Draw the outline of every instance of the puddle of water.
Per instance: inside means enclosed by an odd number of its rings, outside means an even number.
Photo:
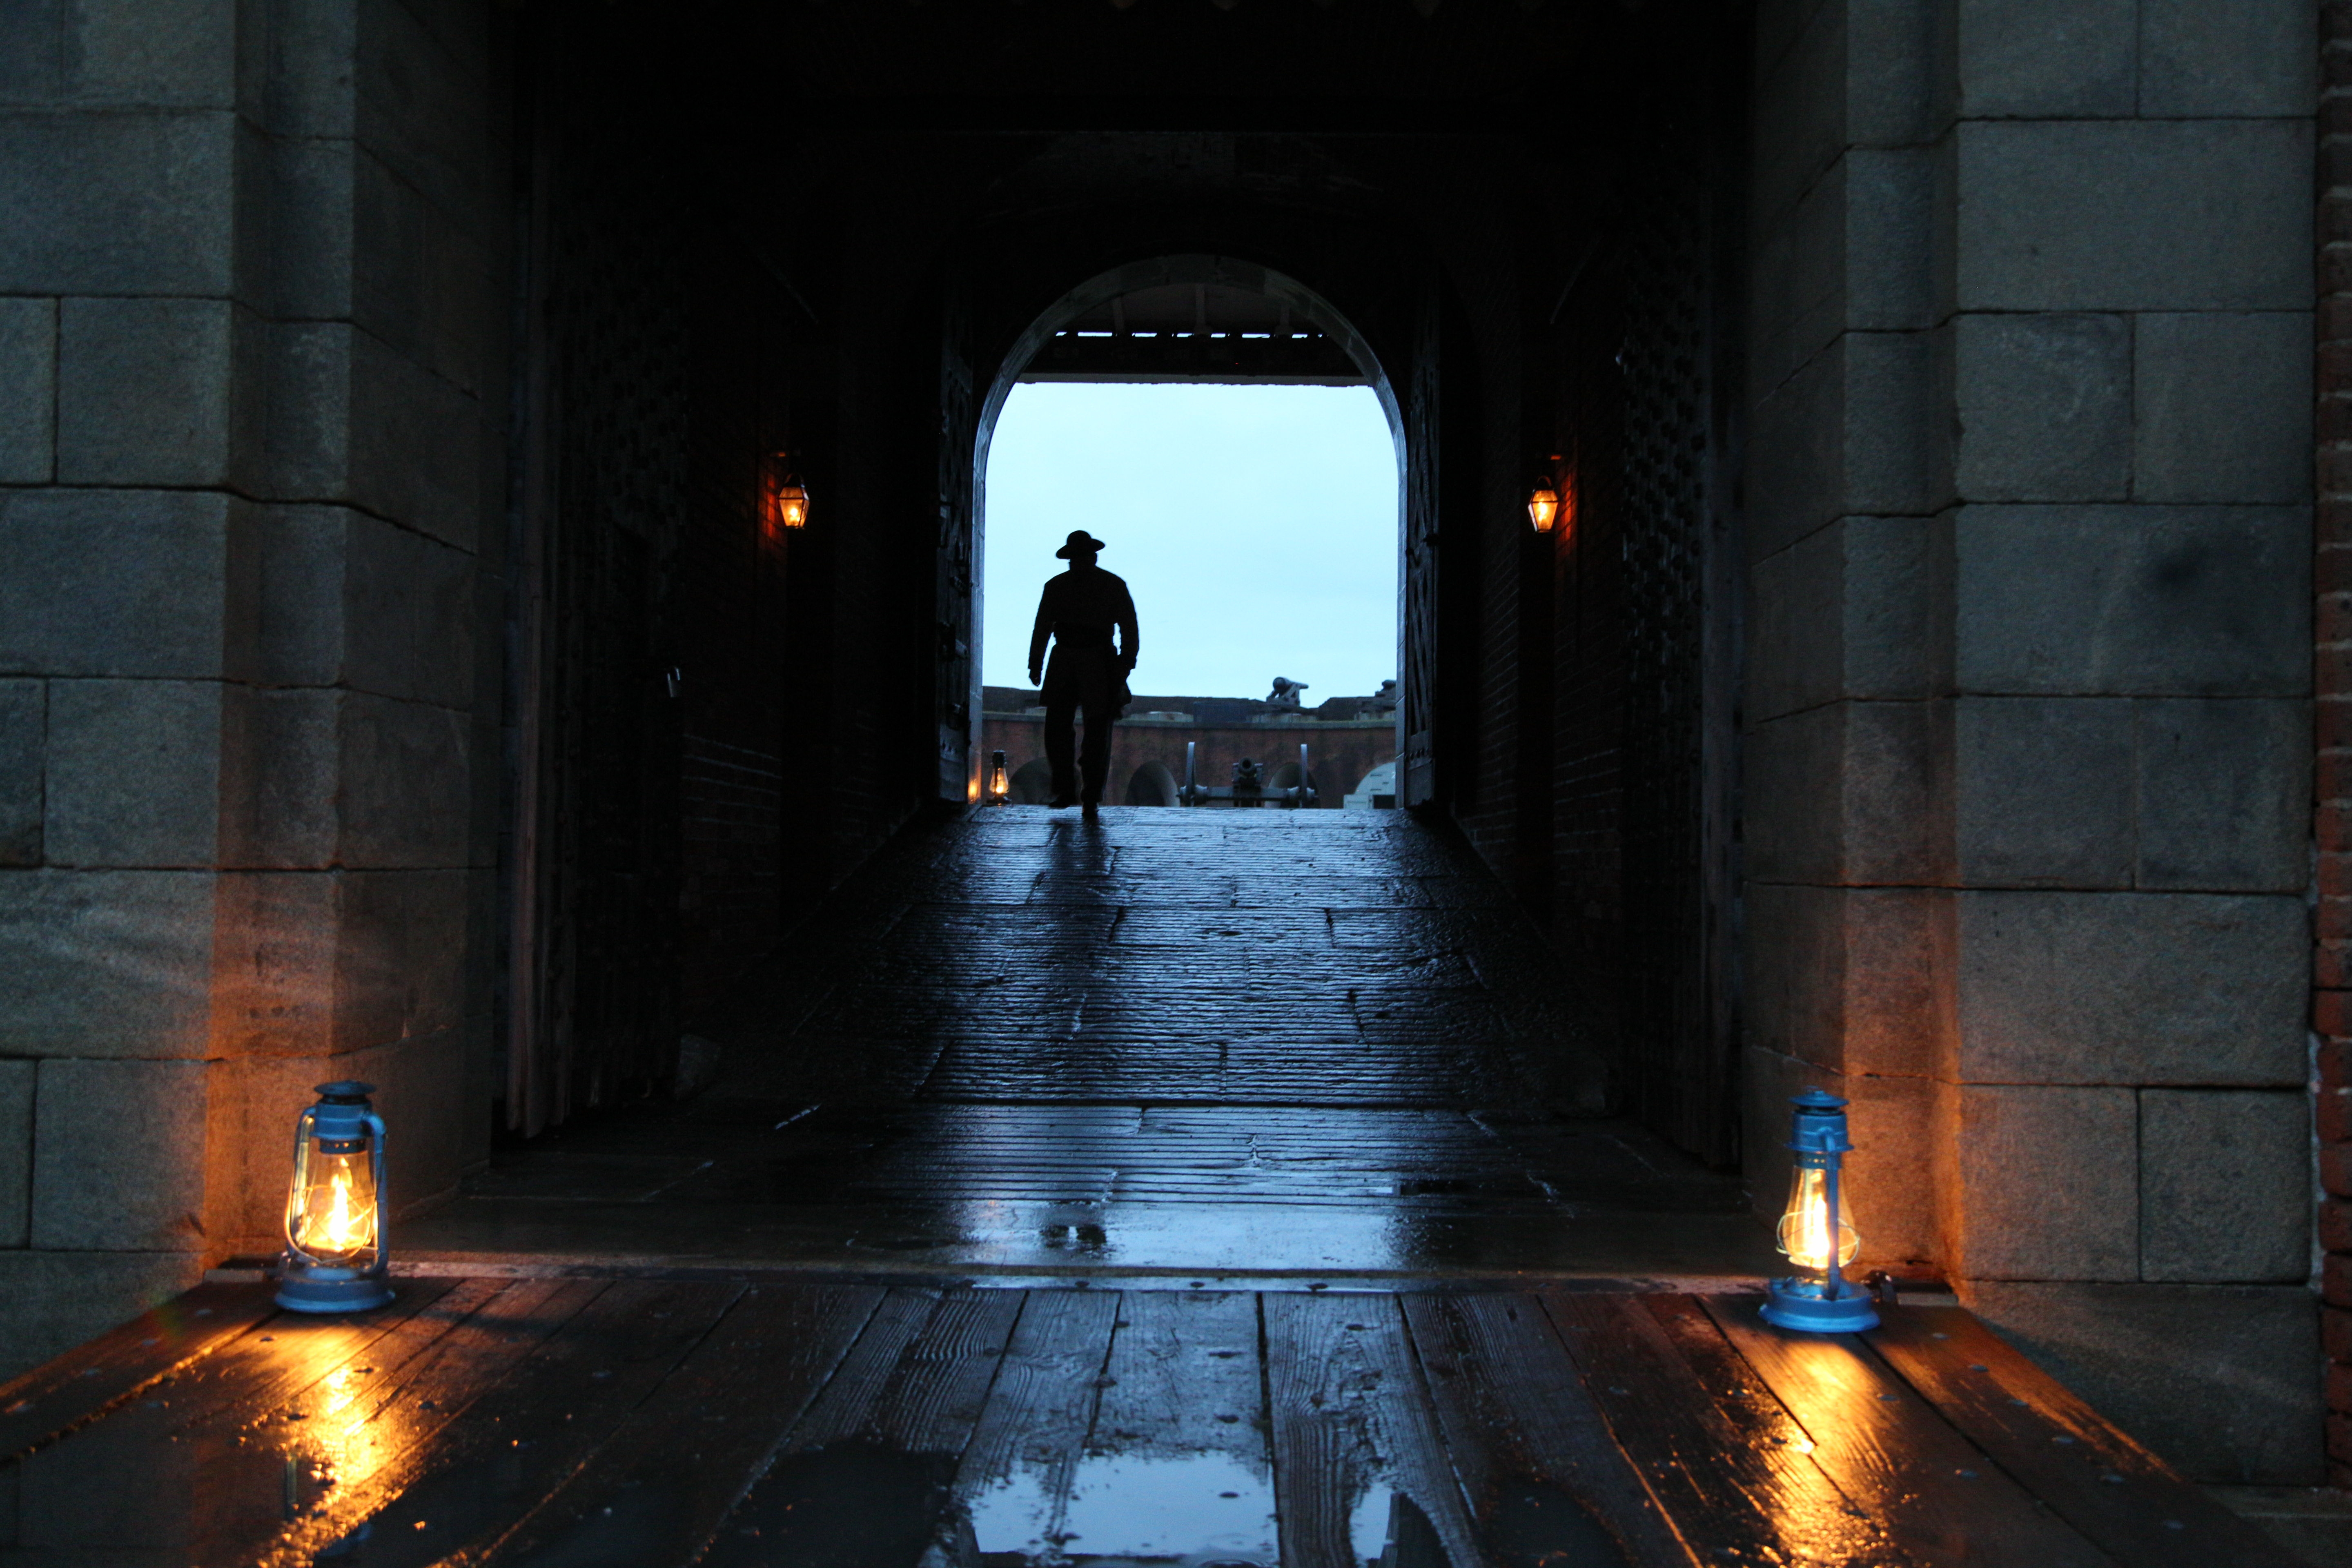
[[[1385,1483],[1371,1482],[1350,1514],[1351,1556],[1360,1563],[1378,1564],[1388,1546],[1394,1494]]]
[[[1270,1481],[1229,1454],[1206,1453],[1176,1457],[1137,1455],[1088,1456],[1078,1462],[1061,1528],[1064,1551],[1076,1563],[1096,1557],[1152,1558],[1182,1564],[1249,1563],[1273,1568],[1276,1559],[1276,1521]]]
[[[1274,1502],[1269,1479],[1232,1455],[1206,1453],[1188,1456],[1091,1455],[1078,1460],[1066,1503],[1056,1511],[1045,1471],[1024,1470],[969,1501],[974,1545],[988,1564],[1152,1565],[1182,1568],[1276,1568],[1277,1547]]]
[[[977,1549],[987,1554],[1005,1554],[1025,1562],[1051,1560],[1055,1497],[1048,1484],[1049,1472],[1024,1468],[969,1499],[966,1503]]]

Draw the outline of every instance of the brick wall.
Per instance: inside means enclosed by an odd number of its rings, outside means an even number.
[[[2314,982],[2316,1117],[2322,1185],[2319,1237],[2323,1252],[2323,1337],[2326,1355],[2327,1439],[2330,1481],[2352,1486],[2352,2],[2333,0],[2322,8],[2322,92],[2318,168],[2317,487],[2315,574],[2316,647],[2315,659],[2315,831],[2319,858]]]
[[[729,982],[773,947],[783,926],[784,771],[799,691],[776,674],[785,662],[792,542],[768,524],[761,502],[773,454],[797,447],[793,394],[811,346],[795,336],[806,324],[736,244],[699,247],[690,313],[688,465],[677,564],[681,615],[676,641],[682,721],[678,759],[677,981],[680,1016],[688,1027]]]
[[[1540,918],[1547,913],[1540,892],[1549,846],[1531,825],[1549,813],[1538,758],[1550,681],[1541,647],[1547,636],[1541,542],[1532,537],[1524,508],[1529,480],[1542,459],[1521,437],[1525,304],[1488,258],[1513,236],[1494,235],[1476,257],[1450,256],[1449,280],[1457,295],[1443,349],[1441,587],[1455,615],[1441,635],[1440,667],[1454,659],[1440,743],[1454,764],[1452,782],[1441,784],[1453,816],[1474,847]]]
[[[1551,763],[1552,832],[1551,933],[1554,942],[1580,973],[1621,974],[1624,935],[1623,768],[1626,669],[1623,512],[1617,465],[1622,405],[1613,364],[1619,314],[1613,272],[1581,278],[1559,342],[1550,359],[1559,383],[1552,397],[1559,423],[1552,435],[1574,498],[1553,538],[1554,730]],[[1612,1014],[1619,1000],[1612,992],[1599,998]]]

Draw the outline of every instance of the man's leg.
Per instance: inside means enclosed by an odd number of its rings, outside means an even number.
[[[1105,702],[1088,702],[1085,711],[1085,731],[1080,756],[1083,779],[1082,802],[1091,805],[1099,803],[1105,795],[1115,717],[1112,703]]]
[[[1074,696],[1057,694],[1047,697],[1044,724],[1044,743],[1051,774],[1052,799],[1064,802],[1077,796],[1077,773],[1073,762],[1076,750],[1073,724],[1078,707]]]

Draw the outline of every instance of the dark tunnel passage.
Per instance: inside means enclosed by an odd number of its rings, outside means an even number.
[[[1332,27],[1291,6],[1235,14],[1262,50],[1230,58],[1193,19],[1065,6],[1049,26],[942,12],[905,39],[870,12],[712,10],[659,37],[598,16],[525,40],[519,136],[529,150],[519,549],[547,586],[511,604],[516,700],[500,1157],[457,1206],[420,1221],[420,1247],[889,1256],[950,1266],[1722,1272],[1748,1253],[1735,1158],[1728,717],[1718,590],[1720,189],[1730,110],[1695,115],[1669,84],[1719,68],[1668,47],[1664,16],[1580,7],[1448,16],[1441,55],[1417,55],[1409,7]],[[1389,416],[1401,478],[1396,812],[1116,812],[1100,828],[981,809],[979,606],[989,436],[1021,379],[1369,384]],[[789,121],[749,113],[740,64],[789,45],[830,68]],[[1197,95],[1180,68],[1141,100],[1085,92],[1146,35],[1244,98]],[[1554,527],[1529,528],[1529,478],[1561,500]],[[1259,1202],[1312,1209],[1311,1225],[1245,1221]],[[1693,1226],[1643,1224],[1659,1204]]]
[[[1718,506],[1723,195],[1709,175],[1731,145],[1732,106],[1697,114],[1672,86],[1729,66],[1672,46],[1666,16],[1580,6],[1451,16],[1433,58],[1409,6],[1331,29],[1293,6],[1236,15],[1267,51],[1241,65],[1192,20],[1082,6],[1040,28],[944,12],[906,37],[864,11],[713,12],[662,38],[595,18],[534,39],[523,63],[531,374],[521,384],[518,548],[549,588],[514,600],[516,746],[501,1105],[517,1158],[689,1101],[722,1040],[730,1091],[856,1139],[844,1117],[940,1117],[951,1086],[968,1105],[1250,1105],[1336,1130],[1346,1113],[1596,1117],[1715,1169],[1736,1158],[1728,748]],[[956,823],[979,791],[981,483],[994,412],[1023,376],[1369,383],[1391,416],[1402,475],[1397,803],[1375,826],[1244,826],[1237,813],[1118,824],[1118,846],[1017,837],[1019,815]],[[927,847],[956,842],[935,905],[991,908],[984,879],[1007,876],[1063,921],[1024,963],[985,913],[944,927],[812,1016],[730,1035],[744,1000]],[[1196,1004],[1184,942],[1109,1009],[1130,934],[1218,905],[1231,852],[1266,856],[1230,901],[1249,983],[1214,1008],[1277,1006],[1282,945],[1301,929],[1346,961],[1283,1005],[1328,1052],[1284,1057],[1281,1031],[1151,1035]],[[1125,108],[1069,86],[1103,76],[1141,32],[1222,86]],[[1045,997],[990,1058],[953,1046],[908,1082],[908,1050],[1027,986]],[[1475,979],[1429,936],[1490,906],[1516,921],[1511,980]],[[780,48],[829,62],[791,121],[752,114],[740,70]],[[1342,897],[1280,845],[1324,837],[1357,863]],[[1446,858],[1474,909],[1422,908],[1416,855]],[[1305,49],[1371,98],[1326,93],[1285,65]],[[1087,946],[1087,888],[1139,921]],[[1148,316],[1190,295],[1193,334],[1139,339]],[[1530,479],[1570,500],[1548,532],[1528,529]],[[1415,963],[1446,980],[1363,1011]],[[941,1000],[934,970],[1005,963]],[[813,500],[787,525],[775,504],[786,483]],[[835,1064],[823,1039],[862,1041]]]
[[[1727,1277],[1761,1268],[1770,1253],[1735,1180],[1708,1172],[1625,1117],[1608,1118],[1610,1058],[1580,999],[1499,882],[1458,841],[1406,813],[1108,808],[1100,822],[1016,805],[911,832],[822,905],[818,918],[708,1020],[712,1083],[681,1105],[591,1115],[516,1151],[406,1236],[415,1256],[660,1257],[673,1265],[922,1268],[986,1276],[1419,1278],[1454,1276]]]
[[[0,1560],[1066,1564],[2280,1563],[2251,1524],[2352,1473],[2352,857],[2347,74],[2352,5],[1859,0],[110,0],[0,11]],[[1108,499],[1157,486],[1218,508],[1174,428],[1071,485],[1079,515],[1015,546],[1008,396],[1018,407],[1286,396],[1358,409],[1364,658],[1343,674],[1289,662],[1134,703],[1097,815],[1046,808],[1069,775],[984,800],[991,752],[1034,756],[1058,705],[990,662],[989,626],[1082,523],[1156,582]],[[1301,607],[1249,595],[1328,567],[1187,533],[1237,644]],[[1084,576],[1062,598],[1091,705],[1134,640],[1123,596]],[[1261,765],[1261,788],[1187,791],[1182,724]]]

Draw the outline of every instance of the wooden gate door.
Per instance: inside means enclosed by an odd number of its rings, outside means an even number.
[[[978,703],[977,628],[981,594],[975,500],[975,458],[978,405],[974,393],[969,311],[961,288],[951,284],[943,311],[940,381],[935,617],[936,789],[940,799],[961,802],[972,798],[978,782],[975,724]]]
[[[1420,806],[1435,799],[1439,780],[1435,756],[1440,614],[1438,567],[1439,507],[1439,289],[1433,278],[1425,287],[1417,316],[1412,361],[1403,408],[1406,452],[1402,505],[1402,556],[1399,804]]]
[[[505,1117],[510,1128],[533,1134],[578,1110],[667,1084],[677,1060],[677,787],[681,748],[675,658],[675,566],[685,494],[686,397],[680,220],[666,196],[666,172],[615,132],[556,122],[542,101],[530,166],[524,405],[517,435],[523,453],[512,622],[516,730],[508,904]]]

